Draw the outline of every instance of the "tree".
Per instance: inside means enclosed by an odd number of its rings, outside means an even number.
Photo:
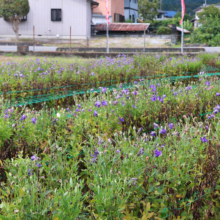
[[[141,0],[137,1],[139,2],[139,8],[138,10],[139,14],[143,19],[144,20],[148,20],[153,21],[156,17],[158,13],[159,3],[159,1],[157,0]]]
[[[205,7],[204,6],[203,11],[198,13],[198,17],[199,17],[201,23],[207,19],[205,18],[214,17],[218,19],[220,18],[220,9],[214,6],[215,5],[211,5],[207,7]]]
[[[0,0],[0,17],[4,17],[4,19],[10,21],[12,25],[12,28],[16,35],[16,40],[20,39],[19,38],[19,25],[21,21],[22,18],[28,14],[30,9],[28,0]]]
[[[193,18],[191,16],[186,13],[184,16],[184,21],[190,20]],[[178,12],[174,17],[174,18],[178,18],[181,19],[182,17],[182,12]]]

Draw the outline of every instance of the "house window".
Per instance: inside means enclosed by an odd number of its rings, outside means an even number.
[[[162,14],[160,14],[162,13],[158,14],[157,18],[162,18]]]
[[[51,21],[61,21],[62,16],[61,11],[61,9],[51,9]]]
[[[23,17],[21,20],[22,21],[27,21],[27,16],[28,15],[24,16]]]

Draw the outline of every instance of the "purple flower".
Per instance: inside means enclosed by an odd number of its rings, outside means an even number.
[[[157,98],[154,94],[154,96],[150,98],[153,102],[157,100]]]
[[[102,106],[107,106],[108,104],[108,102],[107,101],[103,101],[102,104]]]
[[[216,96],[220,96],[220,93],[216,93]]]
[[[154,128],[155,129],[159,127],[159,125],[155,123],[154,123],[153,122]]]
[[[187,91],[191,90],[193,88],[189,86],[185,88],[187,89]]]
[[[99,101],[98,101],[94,104],[96,105],[94,106],[99,108],[101,106],[101,102]]]
[[[88,109],[89,112],[91,112],[91,109]]]
[[[21,117],[20,121],[24,121],[27,117],[24,113]]]
[[[24,75],[22,74],[20,74],[21,79]]]
[[[39,168],[41,167],[41,164],[39,163],[38,162],[36,166]]]
[[[124,119],[120,117],[117,118],[122,122],[124,122]]]
[[[36,124],[37,119],[35,117],[31,119],[32,123],[35,124]]]
[[[33,175],[32,170],[29,169],[28,176],[29,176]]]
[[[156,92],[156,90],[157,90],[155,85],[150,85],[150,87],[152,90],[152,92]]]
[[[98,114],[97,111],[94,111],[94,115],[95,117],[99,115]]]
[[[134,108],[136,109],[137,108],[134,104],[133,107]]]
[[[138,132],[141,132],[143,129],[143,127],[140,127],[138,130]]]
[[[205,84],[205,85],[210,86],[210,82],[208,80]]]
[[[203,143],[208,142],[208,141],[204,135],[203,139],[201,136],[200,138]]]
[[[69,108],[65,109],[68,111],[69,111]]]
[[[97,159],[97,157],[99,154],[98,147],[97,149],[94,154],[95,155],[90,155],[93,157],[91,161],[93,162],[91,163],[95,163]]]
[[[162,155],[162,151],[158,151],[158,149],[157,149],[153,152],[155,152],[155,157],[158,157]]]
[[[145,149],[141,148],[138,153],[137,156],[139,156],[143,154],[144,154],[144,150]]]
[[[103,89],[102,87],[102,93],[106,93],[107,89],[105,86]]]
[[[32,162],[33,161],[38,159],[38,156],[37,158],[34,154],[31,158]]]
[[[136,181],[139,179],[137,178],[132,178],[133,182],[133,186],[136,186]]]
[[[79,103],[78,105],[79,109],[81,106]]]
[[[16,77],[19,75],[17,74],[13,75]]]
[[[78,107],[76,110],[76,112],[79,112],[80,111]]]
[[[116,153],[120,153],[120,150],[117,150]]]
[[[137,84],[137,81],[134,81],[134,84]]]
[[[92,72],[91,74],[93,77],[94,73],[94,72]]]
[[[156,132],[154,131],[152,131],[151,134],[152,137],[156,136]]]
[[[169,126],[170,129],[173,129],[173,123],[170,123]]]
[[[160,132],[160,134],[166,134],[166,130],[164,129],[163,128]]]
[[[207,126],[206,125],[206,129],[209,130],[209,127]]]

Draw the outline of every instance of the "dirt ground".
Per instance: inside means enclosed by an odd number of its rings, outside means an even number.
[[[131,48],[135,47],[142,48],[144,47],[144,37],[110,37],[109,40],[109,47],[124,48]],[[107,41],[106,36],[97,37],[91,38],[88,40],[71,39],[71,46],[74,47],[88,47],[86,46],[98,48],[99,47],[106,47],[107,45]],[[66,39],[39,39],[34,43],[46,46],[65,47],[69,47],[70,45],[70,41]],[[158,37],[157,39],[156,35],[154,38],[147,38],[146,36],[145,42],[145,46],[146,48],[151,47],[169,47],[170,45],[171,40],[169,39],[161,39]],[[21,43],[33,43],[32,39],[27,38],[20,38],[19,41]],[[2,39],[1,38],[0,43],[6,42],[15,42],[14,39]]]

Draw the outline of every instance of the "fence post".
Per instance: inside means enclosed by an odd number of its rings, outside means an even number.
[[[70,45],[69,52],[71,52],[71,25],[70,28]]]
[[[145,40],[146,34],[146,30],[144,28],[144,50],[143,50],[145,53],[145,42],[146,38]]]
[[[89,37],[87,35],[87,45],[86,43],[88,49],[89,45]]]
[[[35,52],[35,26],[33,26],[33,52]]]

